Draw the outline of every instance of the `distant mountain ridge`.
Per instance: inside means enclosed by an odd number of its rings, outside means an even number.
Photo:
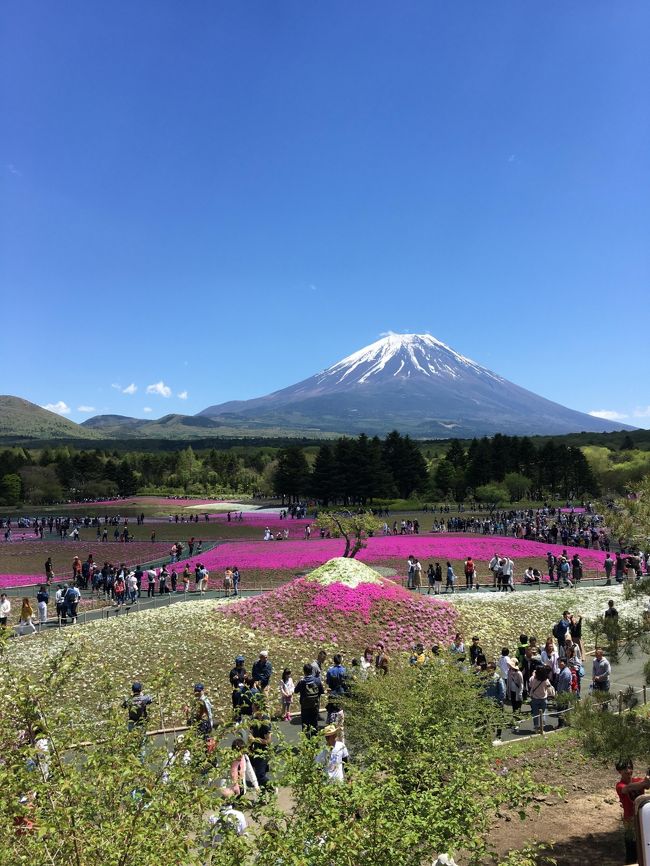
[[[461,354],[429,334],[391,334],[355,352],[305,380],[262,397],[213,405],[194,416],[171,413],[157,419],[142,419],[114,414],[94,416],[79,424],[18,397],[0,396],[0,441],[95,440],[124,439],[196,440],[213,438],[282,437],[330,438],[336,435],[384,435],[394,429],[421,439],[470,438],[500,432],[513,435],[557,435],[580,432],[601,432],[636,429],[627,425],[577,412],[524,389]]]
[[[633,428],[573,410],[524,389],[462,355],[429,334],[390,334],[303,381],[265,396],[244,401],[231,401],[206,408],[199,415],[232,424],[254,423],[324,431],[336,430],[351,433],[385,434],[394,428],[421,438],[469,437],[502,433],[522,435],[562,434],[572,432],[599,432]]]

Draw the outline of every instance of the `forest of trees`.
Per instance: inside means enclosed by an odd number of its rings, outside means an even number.
[[[56,448],[33,451],[19,447],[0,451],[0,504],[13,505],[21,502],[43,504],[71,499],[79,500],[132,495],[136,493],[182,493],[192,495],[226,495],[257,492],[265,483],[265,472],[274,460],[272,449],[246,450],[207,450],[199,454],[189,447],[179,451],[123,453],[97,450],[76,450],[66,445]]]
[[[537,500],[555,496],[565,499],[586,495],[596,496],[599,492],[599,485],[586,458],[580,448],[549,440],[537,448],[530,438],[497,434],[491,438],[473,439],[466,450],[458,440],[453,441],[446,455],[436,468],[433,479],[433,487],[462,502],[470,492],[479,499],[492,500],[499,498],[505,501],[517,501],[525,498]]]
[[[458,440],[452,441],[445,456],[436,463],[428,464],[418,443],[394,431],[383,440],[362,435],[357,439],[344,438],[321,445],[312,468],[300,446],[292,446],[280,452],[274,478],[274,490],[288,498],[312,497],[325,505],[333,503],[366,505],[377,499],[407,498],[417,495],[421,499],[450,499],[461,501],[471,498],[487,501],[501,500],[505,502],[519,501],[523,499],[566,498],[598,494],[598,485],[580,448],[548,441],[537,449],[530,438],[510,437],[498,434],[492,438],[473,439],[467,448]]]
[[[0,505],[36,504],[131,495],[136,493],[226,496],[241,494],[278,495],[286,500],[313,499],[325,504],[366,505],[378,500],[418,498],[422,501],[452,500],[510,501],[597,496],[600,486],[581,448],[550,438],[537,443],[526,437],[495,436],[464,443],[455,439],[449,443],[419,443],[394,431],[382,439],[375,437],[342,438],[320,443],[273,446],[238,446],[195,450],[190,446],[174,451],[79,450],[67,445],[43,449],[9,448],[0,451]]]

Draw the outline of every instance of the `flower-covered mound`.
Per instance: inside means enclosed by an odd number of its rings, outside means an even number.
[[[381,639],[389,650],[407,650],[418,640],[428,645],[449,641],[454,633],[457,615],[452,606],[440,600],[413,594],[361,564],[336,559],[306,578],[299,578],[272,591],[234,604],[223,610],[222,615],[245,623],[254,630],[287,638],[294,638],[359,655],[365,646],[373,646]],[[336,579],[337,569],[342,579]]]

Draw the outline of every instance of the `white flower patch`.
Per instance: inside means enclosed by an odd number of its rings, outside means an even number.
[[[306,579],[310,581],[316,581],[324,585],[335,583],[340,583],[350,588],[355,588],[363,583],[378,584],[383,584],[384,581],[379,573],[365,564],[354,559],[339,557],[330,560],[307,575]]]
[[[560,618],[566,608],[576,617],[582,616],[585,622],[605,613],[609,599],[613,599],[621,617],[639,617],[643,610],[643,599],[625,600],[621,586],[617,586],[559,590],[523,591],[511,593],[479,593],[455,594],[448,599],[458,610],[461,615],[459,625],[466,635],[478,634],[486,648],[493,650],[516,642],[520,633],[536,636],[542,643],[552,632],[552,627]],[[583,638],[587,636],[583,629]]]

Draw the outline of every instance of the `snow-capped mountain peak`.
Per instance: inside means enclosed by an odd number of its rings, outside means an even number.
[[[459,353],[429,334],[397,334],[391,333],[313,376],[258,398],[219,404],[203,410],[200,415],[219,420],[226,426],[300,430],[311,436],[317,431],[351,434],[383,435],[393,430],[410,433],[419,438],[474,437],[503,432],[513,435],[529,435],[612,429],[614,423],[576,412],[515,385]]]
[[[323,371],[316,377],[320,384],[334,380],[338,383],[365,383],[374,377],[406,379],[417,377],[459,379],[466,373],[478,374],[500,381],[500,377],[472,361],[429,334],[398,334],[390,333],[366,347],[350,355]]]

